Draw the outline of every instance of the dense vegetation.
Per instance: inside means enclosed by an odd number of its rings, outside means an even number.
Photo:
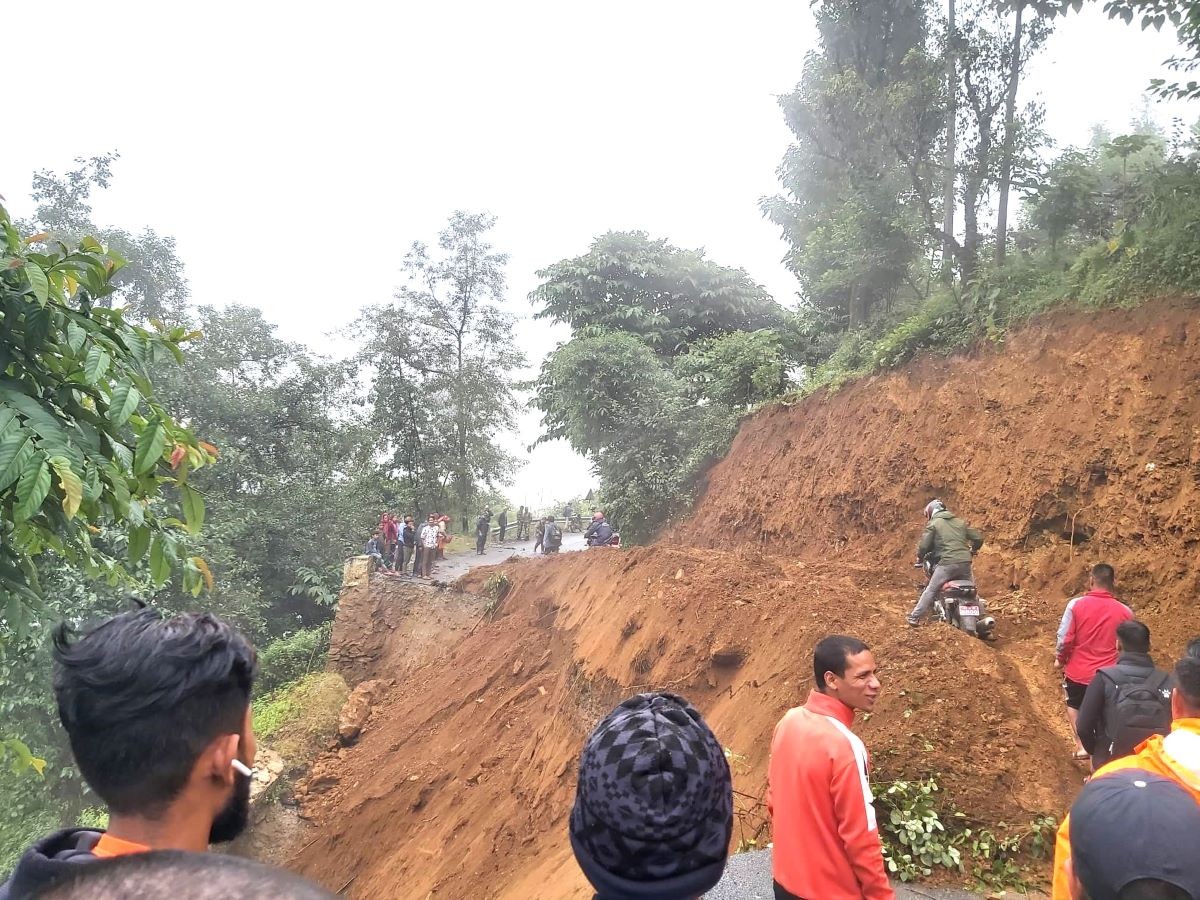
[[[604,233],[579,255],[544,267],[531,298],[536,314],[570,328],[570,337],[542,362],[535,383],[523,387],[505,283],[506,256],[491,246],[492,216],[456,211],[433,243],[415,241],[401,259],[403,282],[391,303],[374,302],[346,337],[356,343],[348,358],[331,358],[285,340],[254,307],[195,305],[174,241],[148,227],[136,233],[94,221],[91,193],[111,186],[115,155],[80,160],[73,172],[35,174],[31,220],[14,223],[0,206],[0,750],[10,764],[0,767],[0,870],[34,834],[95,814],[55,722],[45,637],[50,624],[112,614],[134,595],[170,611],[205,606],[235,621],[261,648],[264,721],[281,722],[317,680],[307,677],[323,664],[343,558],[358,547],[381,509],[450,512],[455,522],[495,499],[517,463],[505,445],[525,390],[543,418],[543,440],[564,439],[589,459],[601,480],[599,499],[630,541],[646,540],[689,504],[708,466],[725,452],[741,416],[761,404],[905,362],[920,352],[949,352],[993,339],[1031,315],[1066,305],[1132,304],[1152,295],[1200,290],[1200,133],[1179,123],[1166,133],[1144,116],[1124,134],[1097,133],[1085,147],[1051,148],[1044,113],[1023,81],[1052,28],[1069,29],[1082,0],[819,1],[813,4],[820,44],[804,59],[796,88],[779,101],[794,140],[779,168],[780,194],[762,200],[763,213],[780,228],[801,296],[794,308],[775,301],[742,270],[641,232]],[[1200,61],[1200,3],[1180,0],[1104,0],[1108,14],[1148,27],[1174,26],[1184,49],[1171,67],[1186,74]],[[1162,96],[1196,97],[1200,88],[1185,76],[1150,86]]]

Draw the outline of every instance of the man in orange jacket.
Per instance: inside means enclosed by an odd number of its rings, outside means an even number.
[[[1143,742],[1134,754],[1114,760],[1102,767],[1092,776],[1093,780],[1124,769],[1138,769],[1168,778],[1178,783],[1200,805],[1200,637],[1190,643],[1187,654],[1175,666],[1176,685],[1172,695],[1172,731],[1165,737],[1156,735]],[[1070,838],[1070,818],[1068,814],[1057,832],[1053,874],[1052,900],[1072,900],[1070,871],[1066,868],[1071,856]]]
[[[862,740],[850,730],[856,710],[871,711],[881,690],[873,655],[867,645],[854,637],[837,635],[824,638],[814,650],[815,687],[804,706],[789,710],[774,730],[769,767],[768,808],[773,820],[773,874],[776,900],[889,900],[895,897],[887,878],[869,783],[868,755]]]

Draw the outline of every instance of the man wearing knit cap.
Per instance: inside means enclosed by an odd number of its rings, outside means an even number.
[[[570,841],[578,863],[596,891],[596,900],[694,900],[716,885],[724,871],[733,825],[732,780],[722,747],[697,710],[681,697],[666,693],[644,693],[625,700],[600,723],[588,739],[581,756],[577,793],[570,819]]]
[[[773,873],[776,900],[892,900],[894,895],[887,878],[869,783],[868,753],[861,739],[850,730],[856,710],[871,711],[881,690],[873,655],[867,645],[854,637],[836,635],[824,638],[814,649],[815,686],[804,706],[789,710],[775,728],[770,754],[768,807],[773,823]]]

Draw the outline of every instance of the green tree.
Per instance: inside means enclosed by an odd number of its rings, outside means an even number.
[[[302,345],[283,341],[258,309],[235,305],[221,309],[203,306],[197,310],[197,325],[203,334],[189,349],[188,370],[165,369],[155,375],[165,404],[221,447],[221,463],[193,477],[208,500],[208,522],[196,546],[209,562],[218,588],[208,605],[260,641],[329,618],[333,610],[319,600],[337,592],[341,561],[359,546],[385,502],[382,479],[372,454],[373,440],[354,405],[357,394],[348,366],[319,358]],[[316,585],[298,576],[302,569],[317,574]]]
[[[30,231],[46,231],[51,238],[74,244],[88,235],[126,260],[126,264],[112,274],[112,293],[96,300],[99,305],[124,307],[128,319],[137,323],[156,319],[180,325],[184,319],[188,288],[183,265],[177,254],[174,238],[159,235],[154,229],[147,227],[136,235],[124,229],[98,226],[94,221],[90,201],[93,190],[110,187],[113,164],[120,156],[114,152],[90,158],[76,158],[76,168],[62,175],[42,169],[33,175],[32,196],[37,205]]]
[[[567,324],[579,335],[595,335],[611,329],[638,335],[654,352],[669,357],[684,351],[692,342],[734,330],[752,330],[777,324],[783,312],[762,287],[754,283],[744,270],[720,266],[707,259],[703,252],[676,248],[664,240],[653,240],[644,232],[609,232],[595,239],[585,255],[561,261],[537,273],[542,282],[530,296],[532,303],[542,305],[534,318],[548,318]]]
[[[786,194],[763,201],[763,210],[781,229],[791,248],[784,261],[797,274],[805,301],[831,314],[840,327],[859,328],[878,310],[890,306],[924,252],[931,230],[940,241],[940,232],[924,221],[934,215],[937,170],[935,146],[944,116],[939,62],[928,50],[928,11],[924,0],[876,0],[869,2],[828,1],[814,4],[820,42],[819,50],[808,54],[799,86],[779,101],[795,139],[778,171]]]
[[[3,252],[0,256],[0,595],[4,604],[4,631],[22,633],[30,610],[39,607],[36,559],[45,551],[80,567],[88,576],[116,583],[129,576],[132,566],[148,554],[153,583],[163,585],[175,567],[183,568],[185,588],[198,591],[207,570],[203,560],[182,555],[182,534],[198,532],[204,517],[204,498],[187,482],[189,474],[211,462],[215,451],[174,420],[156,398],[149,374],[156,360],[168,355],[182,361],[181,343],[194,337],[181,327],[150,331],[127,322],[121,312],[99,304],[114,292],[113,278],[124,260],[88,236],[73,248],[42,233],[22,238],[5,209],[0,206]],[[105,525],[116,525],[129,537],[125,553],[118,555],[93,536]]]
[[[513,318],[500,307],[504,299],[506,255],[495,252],[486,239],[495,217],[455,211],[439,236],[436,251],[418,240],[403,259],[407,283],[398,290],[394,303],[366,311],[355,326],[364,339],[359,360],[373,370],[371,425],[377,433],[389,476],[407,487],[407,497],[419,509],[449,506],[456,517],[472,513],[482,487],[503,482],[515,468],[515,460],[501,446],[500,435],[515,425],[514,371],[525,364],[513,341]]]

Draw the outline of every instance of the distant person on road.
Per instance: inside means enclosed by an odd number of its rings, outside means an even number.
[[[111,617],[76,637],[69,625],[59,625],[53,638],[54,690],[59,715],[77,765],[87,784],[108,809],[108,829],[66,828],[39,841],[21,857],[9,881],[0,887],[0,900],[25,900],[95,860],[164,848],[204,852],[210,844],[230,841],[245,828],[249,815],[250,775],[238,769],[252,767],[257,753],[249,703],[257,666],[254,649],[238,631],[210,614],[189,614],[166,618],[156,608],[145,608]]]
[[[363,554],[370,557],[376,567],[382,567],[383,557],[383,538],[381,532],[376,531],[368,541],[364,548]]]
[[[1116,631],[1120,655],[1115,665],[1099,669],[1087,688],[1077,718],[1076,731],[1083,748],[1090,753],[1093,769],[1098,769],[1112,759],[1129,755],[1145,740],[1154,734],[1165,735],[1170,731],[1172,682],[1170,673],[1156,668],[1150,654],[1150,630],[1143,622],[1128,619],[1118,625]]]
[[[477,555],[484,554],[492,516],[491,510],[484,510],[477,519],[475,527]]]
[[[874,657],[867,645],[854,637],[834,635],[820,640],[814,651],[815,686],[804,705],[789,710],[775,728],[771,746],[768,776],[768,810],[772,818],[774,842],[773,869],[776,900],[831,898],[890,900],[895,896],[888,881],[869,783],[869,759],[864,743],[851,729],[856,711],[871,712],[881,690]]]
[[[626,699],[598,725],[588,739],[580,757],[577,791],[569,821],[570,843],[579,866],[596,891],[596,899],[696,900],[716,885],[724,873],[733,826],[732,778],[723,748],[697,710],[680,696],[664,693],[644,693]]]
[[[1073,851],[1070,868],[1070,894],[1073,900],[1195,900],[1200,897],[1200,805],[1174,780],[1133,768],[1090,780],[1071,808],[1070,842]]]
[[[428,578],[432,576],[434,562],[437,555],[440,533],[436,514],[430,513],[426,522],[421,528],[418,535],[419,554],[418,559],[418,574],[422,577]]]
[[[70,875],[38,895],[38,900],[336,900],[336,895],[290,872],[229,854],[197,853],[172,850],[157,850],[103,860],[84,866],[73,866]]]
[[[508,522],[507,506],[500,511],[497,521],[498,529],[498,540],[501,542],[505,541]]]
[[[562,532],[553,517],[546,517],[543,539],[543,550],[544,554],[557,554],[560,549],[562,541]]]
[[[1152,736],[1140,745],[1134,754],[1112,760],[1093,774],[1088,784],[1093,785],[1114,773],[1129,770],[1139,770],[1172,780],[1186,791],[1194,803],[1200,804],[1200,636],[1188,645],[1186,655],[1176,663],[1174,670],[1175,686],[1172,693],[1172,723],[1168,736]],[[1052,900],[1080,900],[1071,890],[1072,848],[1075,832],[1072,826],[1073,812],[1064,819],[1057,832],[1054,858]],[[1121,824],[1116,834],[1121,839],[1124,853],[1144,846],[1143,836]],[[1114,893],[1108,896],[1126,896],[1171,897],[1171,894],[1118,895]]]
[[[598,511],[593,514],[592,520],[584,534],[585,541],[588,546],[605,546],[612,538],[614,532],[612,527],[607,521],[602,511]]]
[[[386,568],[394,568],[395,550],[399,534],[398,520],[390,513],[386,513],[384,517],[382,532],[383,536],[383,557]]]
[[[402,572],[410,572],[415,565],[416,529],[412,515],[406,515],[400,534],[400,539],[398,545],[398,551],[400,555],[398,568]]]
[[[1115,573],[1112,566],[1100,562],[1091,569],[1090,589],[1085,595],[1071,599],[1066,606],[1057,634],[1055,669],[1062,669],[1068,717],[1076,743],[1074,759],[1087,760],[1090,755],[1079,740],[1077,732],[1078,713],[1089,685],[1099,669],[1117,664],[1118,658],[1116,629],[1120,623],[1134,618],[1131,609],[1114,597]]]
[[[450,517],[444,514],[437,519],[437,526],[439,531],[437,547],[437,559],[441,560],[445,560],[445,548],[452,539],[449,530]]]
[[[917,548],[917,562],[922,565],[927,561],[933,566],[929,580],[915,607],[908,615],[909,626],[917,627],[930,612],[941,588],[949,581],[973,579],[971,560],[984,543],[982,534],[951,513],[940,500],[935,499],[924,507],[924,515],[927,522]]]

